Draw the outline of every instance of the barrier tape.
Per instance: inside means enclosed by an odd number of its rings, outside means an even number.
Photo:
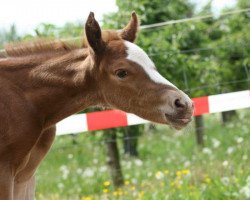
[[[87,131],[101,130],[110,128],[123,127],[127,126],[140,124],[149,123],[149,121],[141,118],[133,114],[117,110],[105,110],[107,111],[92,112],[90,113],[73,115],[61,121],[57,124],[57,135],[74,134]],[[202,115],[204,114],[221,112],[226,111],[241,109],[250,107],[250,90],[221,94],[194,98],[193,99],[195,109],[194,116]]]

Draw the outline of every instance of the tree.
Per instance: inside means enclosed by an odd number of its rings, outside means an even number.
[[[10,29],[6,31],[7,30],[4,30],[0,31],[0,48],[3,48],[4,44],[11,42],[20,40],[20,36],[19,38],[15,24],[12,24],[10,27]]]
[[[248,89],[250,86],[249,78],[250,76],[250,58],[249,60],[250,48],[249,44],[250,42],[250,38],[249,34],[250,24],[249,22],[250,16],[248,12],[240,14],[230,16],[226,18],[221,17],[219,23],[222,31],[221,37],[216,40],[213,45],[221,47],[215,51],[216,57],[216,61],[219,65],[220,77],[220,82],[225,82],[220,87],[221,92],[226,92],[242,90]],[[226,112],[222,112],[222,120],[224,124],[226,123],[236,116],[236,111],[228,111]],[[240,9],[249,8],[250,6],[249,1],[243,0],[239,0],[236,8]]]

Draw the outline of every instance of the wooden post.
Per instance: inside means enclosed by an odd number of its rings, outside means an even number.
[[[112,180],[114,187],[119,187],[124,184],[124,182],[121,165],[120,164],[120,159],[119,152],[117,144],[116,135],[116,129],[110,129],[105,131],[106,140],[107,148],[107,153],[108,161],[107,163],[109,167]]]
[[[138,142],[138,138],[140,134],[140,126],[138,125],[134,126],[130,126],[123,129],[124,133],[123,143],[124,149],[124,153],[130,156],[138,157],[138,148],[137,150]]]
[[[204,123],[203,116],[201,115],[199,116],[195,116],[195,124],[196,136],[197,144],[202,147],[204,146],[204,137],[203,139],[204,133]]]
[[[237,112],[234,110],[230,111],[226,111],[221,113],[222,119],[222,121],[223,125],[224,125],[229,122],[232,121],[233,118],[237,117]]]

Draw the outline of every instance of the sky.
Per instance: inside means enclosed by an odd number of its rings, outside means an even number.
[[[41,23],[50,23],[61,26],[67,22],[74,22],[79,21],[83,23],[86,19],[90,11],[95,12],[95,15],[98,20],[102,20],[102,15],[106,13],[117,11],[117,8],[115,4],[115,0],[9,0],[1,2],[0,23],[0,29],[8,29],[12,24],[16,24],[19,33],[31,33],[34,28]],[[212,4],[214,12],[219,12],[223,7],[228,6],[235,4],[236,0],[213,0],[213,4]],[[191,0],[194,2],[199,2],[199,7],[205,4],[208,0]]]

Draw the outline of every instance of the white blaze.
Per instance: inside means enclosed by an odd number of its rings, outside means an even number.
[[[131,42],[125,41],[125,45],[127,48],[127,55],[128,53],[127,59],[132,61],[136,63],[141,66],[150,78],[152,80],[157,83],[159,83],[172,86],[176,88],[174,85],[162,76],[159,73],[156,69],[154,64],[152,61],[144,51],[139,47]]]

